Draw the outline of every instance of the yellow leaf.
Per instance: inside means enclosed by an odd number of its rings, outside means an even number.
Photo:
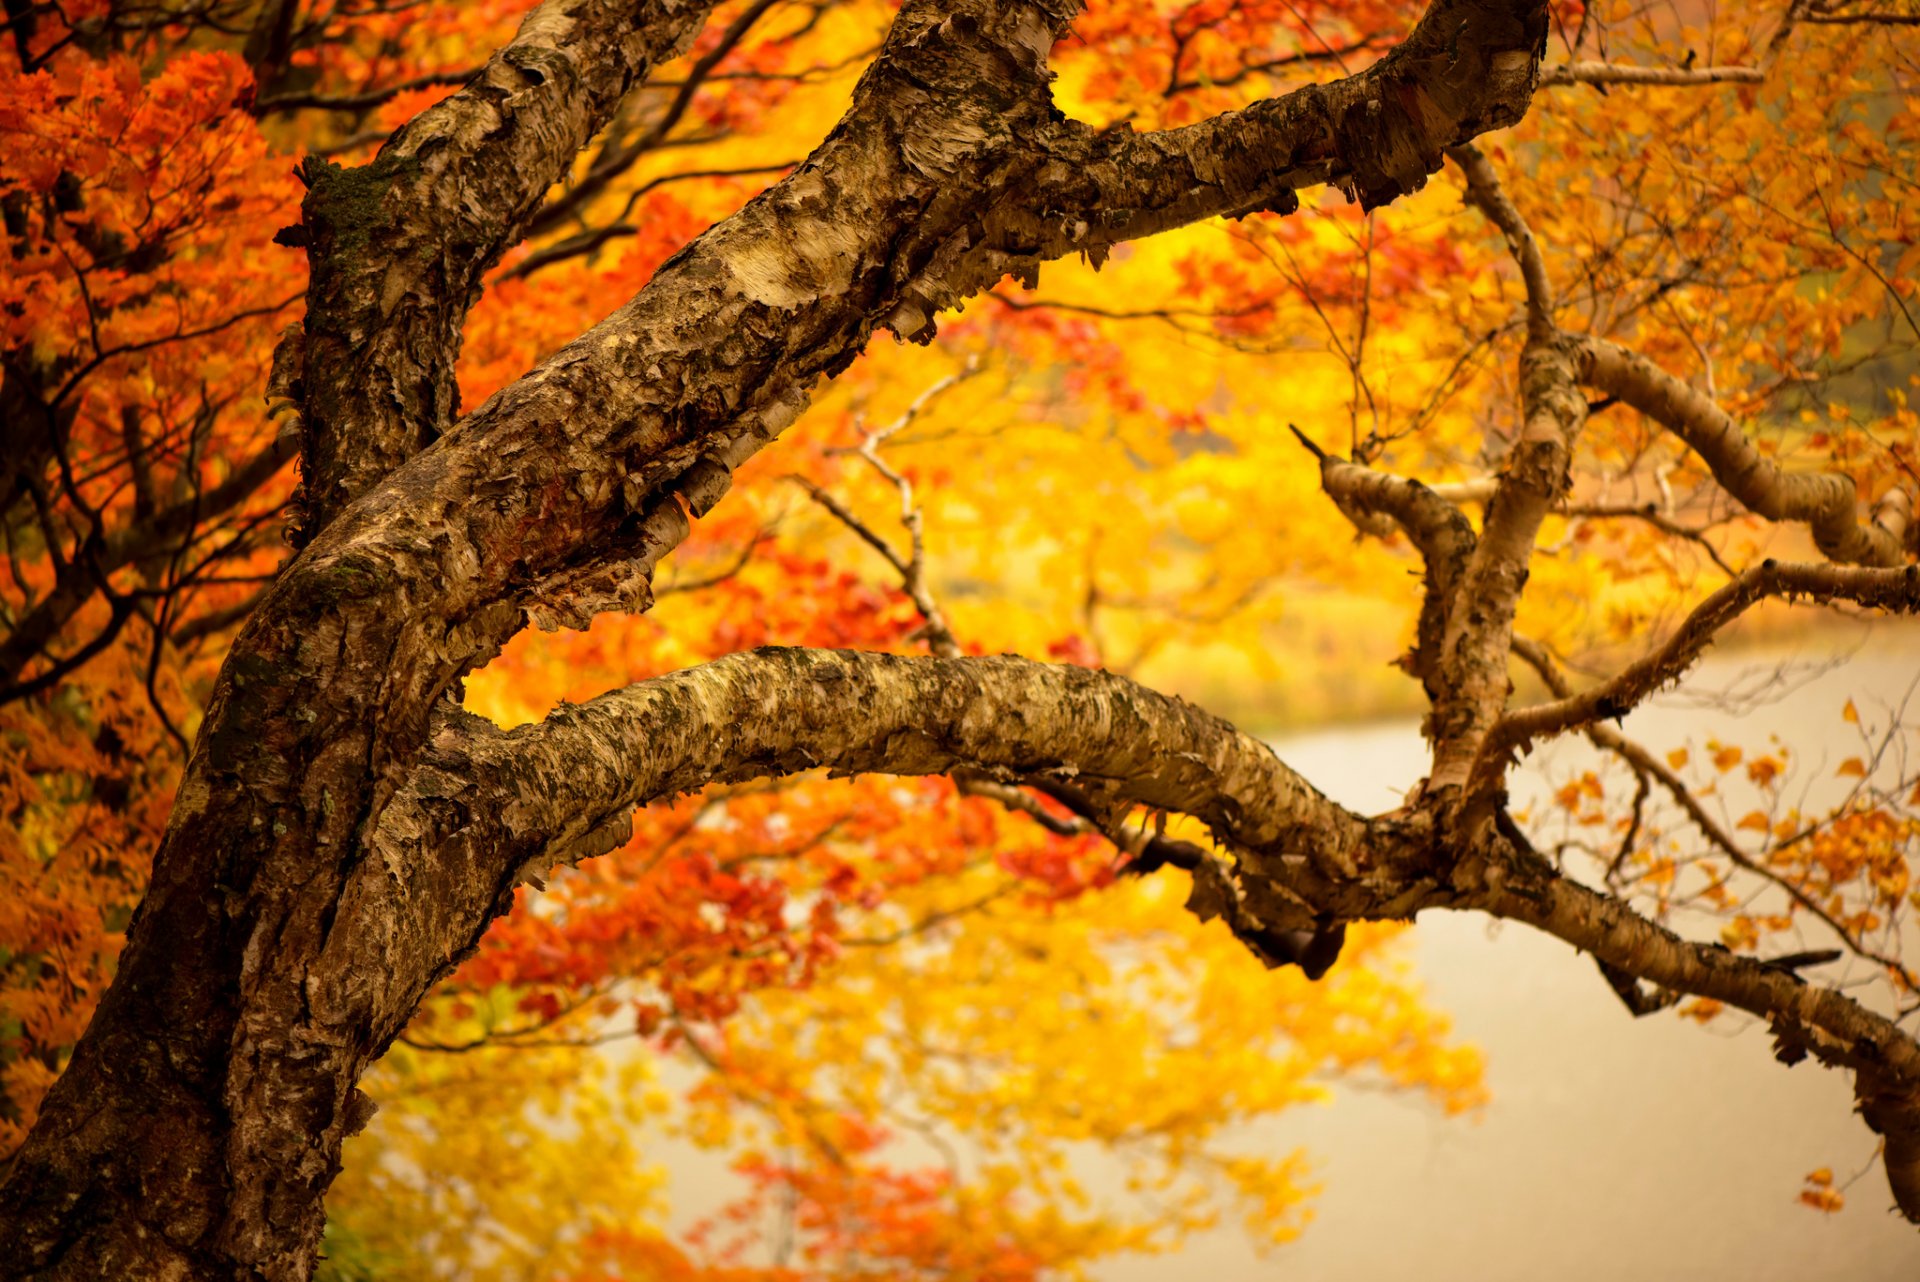
[[[1742,749],[1738,747],[1723,747],[1714,752],[1713,763],[1719,771],[1725,772],[1741,762],[1743,755]]]
[[[1838,769],[1837,774],[1841,776],[1865,777],[1867,773],[1866,767],[1862,759],[1856,756],[1846,759]]]
[[[1806,1183],[1819,1187],[1828,1187],[1832,1185],[1833,1175],[1830,1167],[1821,1167],[1807,1174],[1804,1178]]]
[[[1667,760],[1670,767],[1677,770],[1685,767],[1690,759],[1689,750],[1683,747],[1672,750],[1667,755]]]
[[[1830,1189],[1803,1189],[1797,1197],[1800,1202],[1816,1210],[1829,1214],[1836,1213],[1844,1207],[1844,1196],[1837,1191]]]
[[[1842,714],[1843,721],[1850,724],[1857,724],[1859,720],[1857,709],[1853,701],[1849,698],[1845,703]]]
[[[1770,820],[1764,812],[1757,810],[1750,812],[1739,821],[1737,828],[1762,832],[1769,832],[1771,828]]]
[[[1723,1004],[1716,1000],[1702,997],[1698,998],[1679,1008],[1678,1014],[1704,1024],[1718,1016],[1724,1008]]]

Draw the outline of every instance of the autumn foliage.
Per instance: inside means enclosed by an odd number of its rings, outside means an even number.
[[[1236,1128],[1360,1081],[1463,1114],[1483,1104],[1479,1058],[1424,1001],[1390,926],[1357,927],[1325,981],[1263,968],[1221,924],[1195,921],[1179,877],[1134,877],[1113,845],[947,780],[807,777],[711,788],[639,814],[630,842],[532,887],[421,1012],[366,1085],[382,1106],[328,1199],[330,1276],[734,1280],[843,1276],[1046,1279],[1118,1253],[1163,1250],[1226,1216],[1281,1244],[1311,1218],[1312,1158],[1236,1148]],[[1414,560],[1405,535],[1358,539],[1302,442],[1472,498],[1519,432],[1523,278],[1451,165],[1421,195],[1369,213],[1324,189],[1312,216],[1205,223],[1001,285],[943,323],[931,348],[875,347],[756,461],[661,571],[652,613],[519,637],[467,686],[466,707],[510,726],[624,683],[766,644],[922,652],[939,637],[883,544],[916,567],[962,652],[1017,652],[1132,674],[1251,724],[1414,708],[1419,686],[1388,666],[1415,638]],[[301,315],[306,259],[278,233],[300,221],[302,156],[365,163],[389,132],[456,87],[515,29],[519,4],[233,3],[146,6],[11,4],[0,60],[0,516],[0,1157],[19,1145],[109,980],[226,643],[290,552],[282,536],[297,489],[289,389],[269,383],[275,342]],[[1852,476],[1865,504],[1915,478],[1920,96],[1914,26],[1782,19],[1777,3],[1638,5],[1558,5],[1546,64],[1750,71],[1678,85],[1550,79],[1523,125],[1484,143],[1561,291],[1560,326],[1615,341],[1705,389],[1782,465]],[[1651,916],[1749,955],[1834,946],[1890,1006],[1911,1009],[1920,979],[1901,954],[1920,828],[1906,722],[1847,706],[1860,747],[1842,763],[1801,761],[1791,744],[1715,745],[1567,780],[1530,822],[1540,844]],[[473,408],[637,291],[680,247],[792,168],[828,130],[892,16],[887,3],[749,0],[724,6],[687,52],[630,98],[490,279],[464,330],[459,400]],[[1755,519],[1715,487],[1701,459],[1626,407],[1595,401],[1566,507],[1548,516],[1516,626],[1550,670],[1619,666],[1741,566],[1804,551],[1804,532]],[[1404,1],[1118,0],[1085,13],[1054,55],[1061,104],[1094,124],[1181,125],[1379,57],[1419,14]],[[729,1199],[685,1232],[653,1146],[731,1170]],[[1804,807],[1796,783],[1837,766],[1843,801]],[[1800,1200],[1837,1209],[1830,1172],[1813,1172]]]

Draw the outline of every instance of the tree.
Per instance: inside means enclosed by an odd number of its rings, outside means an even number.
[[[345,1139],[366,1124],[362,1075],[515,902],[518,887],[629,845],[637,808],[717,785],[831,772],[946,778],[995,824],[1038,825],[1057,859],[1032,874],[1071,897],[1096,845],[1119,849],[1126,871],[1180,870],[1188,906],[1260,960],[1319,975],[1350,925],[1475,909],[1548,931],[1596,960],[1638,1014],[1692,996],[1769,1022],[1781,1057],[1849,1070],[1898,1204],[1920,1221],[1920,1045],[1868,1001],[1800,976],[1827,954],[1760,958],[1763,938],[1812,918],[1901,1000],[1915,983],[1888,943],[1909,904],[1910,780],[1888,786],[1867,762],[1840,812],[1727,825],[1703,803],[1683,764],[1629,742],[1608,723],[1679,677],[1720,631],[1775,597],[1910,613],[1920,607],[1905,401],[1855,426],[1835,397],[1835,427],[1803,438],[1760,437],[1736,419],[1787,404],[1804,368],[1851,364],[1864,379],[1911,361],[1912,217],[1900,149],[1912,140],[1906,64],[1874,70],[1870,42],[1899,38],[1900,14],[1798,4],[1737,29],[1713,28],[1706,62],[1671,55],[1685,25],[1557,15],[1566,58],[1541,68],[1553,22],[1544,3],[1435,0],[1396,42],[1392,9],[1343,12],[1338,43],[1257,4],[1117,9],[1079,24],[1090,49],[1061,90],[1102,104],[1100,128],[1062,111],[1052,65],[1070,63],[1072,8],[1001,0],[908,0],[808,158],[722,157],[679,177],[791,171],[701,232],[699,205],[648,204],[634,166],[707,111],[714,133],[758,121],[806,81],[784,63],[748,68],[717,95],[718,71],[772,4],[705,32],[710,7],[555,0],[537,7],[479,69],[407,64],[446,33],[401,11],[304,15],[295,4],[86,12],[9,8],[16,66],[0,127],[32,137],[9,161],[6,507],[12,561],[3,692],[20,717],[7,804],[70,833],[116,827],[29,907],[22,1025],[38,1059],[16,1058],[9,1091],[32,1091],[38,1110],[0,1186],[11,1275],[307,1277]],[[847,480],[817,458],[806,483],[824,511],[882,555],[899,588],[825,620],[809,601],[808,626],[895,651],[770,647],[723,654],[501,728],[460,708],[527,625],[589,628],[604,613],[644,613],[665,557],[725,529],[734,479],[853,364],[876,332],[924,345],[943,314],[1012,276],[1029,292],[993,293],[1033,359],[1069,352],[1102,385],[1075,389],[1089,406],[1140,400],[1139,349],[1060,327],[1077,310],[1123,323],[1119,301],[1049,302],[1033,293],[1041,265],[1080,256],[1092,269],[1130,244],[1220,216],[1247,220],[1228,252],[1179,260],[1167,271],[1206,306],[1137,309],[1268,358],[1309,313],[1328,335],[1346,384],[1350,444],[1338,455],[1269,411],[1221,491],[1237,485],[1253,507],[1282,448],[1362,534],[1419,556],[1424,587],[1404,665],[1426,700],[1434,766],[1404,806],[1378,817],[1323,798],[1253,737],[1109,669],[968,653],[922,548],[918,491],[862,426],[837,458],[859,458],[900,502],[904,550],[823,481]],[[1639,782],[1618,850],[1583,879],[1568,851],[1536,848],[1505,795],[1513,763],[1534,741],[1577,730],[1617,755]],[[1723,573],[1658,643],[1579,689],[1550,647],[1515,631],[1526,612],[1647,577],[1667,600],[1690,578],[1672,547],[1694,548]],[[1317,211],[1348,248],[1308,259],[1297,192],[1330,184],[1368,212],[1417,193],[1446,162],[1509,251],[1511,295],[1425,299],[1444,324],[1408,321],[1422,296],[1492,261],[1465,242]],[[534,274],[633,238],[631,300],[515,378],[545,341],[522,341],[510,301]],[[396,128],[367,164],[308,157],[297,221],[255,122],[281,111]],[[153,758],[191,699],[196,646],[244,621],[220,660],[170,810]],[[1728,914],[1723,944],[1684,937],[1662,921],[1683,870]],[[1707,108],[1644,91],[1756,95],[1782,57],[1823,86],[1792,100]],[[1473,140],[1522,121],[1542,86],[1599,97],[1600,114],[1536,113],[1504,159]],[[305,251],[307,283],[284,292],[274,274],[235,272],[234,256],[277,243]],[[761,616],[821,587],[832,571],[788,553]],[[1669,794],[1700,856],[1681,869],[1646,800]],[[1804,525],[1816,551],[1793,561],[1756,553],[1751,531]],[[747,921],[754,888],[713,876],[656,915],[731,895]],[[157,834],[150,881],[116,958],[110,941],[146,872],[121,858]],[[1327,78],[1248,102],[1236,88],[1308,64]],[[298,448],[287,563],[265,547]],[[928,1233],[927,1190],[889,1185],[897,1220]],[[1772,133],[1819,157],[1813,171],[1757,162]],[[1442,364],[1432,389],[1383,385],[1384,363]],[[658,67],[692,50],[685,75],[630,111]],[[499,968],[557,1014],[556,977]],[[1783,899],[1778,913],[1743,912],[1736,877]],[[262,382],[281,425],[263,432],[243,403]],[[767,1169],[831,1200],[833,1172]],[[1510,193],[1504,183],[1529,167],[1564,195]],[[1204,824],[1205,835],[1137,821],[1141,808]],[[1549,692],[1519,705],[1515,661]],[[1090,635],[1097,606],[1123,604],[1087,574]],[[1061,638],[1059,657],[1088,657],[1089,636]],[[84,779],[79,795],[48,794],[49,780]],[[1592,476],[1636,488],[1612,503]],[[1668,371],[1704,364],[1704,390]]]

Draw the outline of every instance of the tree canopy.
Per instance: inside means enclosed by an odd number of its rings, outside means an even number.
[[[584,0],[427,6],[404,0],[8,0],[0,67],[0,1242],[0,1277],[668,1279],[733,1282],[849,1276],[1051,1279],[1239,1215],[1263,1244],[1300,1232],[1314,1191],[1306,1159],[1235,1147],[1247,1124],[1352,1084],[1409,1093],[1450,1114],[1484,1104],[1481,1057],[1425,999],[1400,937],[1418,912],[1470,911],[1524,924],[1583,952],[1633,1015],[1763,1021],[1775,1056],[1846,1073],[1900,1213],[1920,1223],[1920,977],[1902,949],[1920,902],[1920,774],[1899,700],[1834,709],[1859,747],[1835,763],[1788,741],[1650,747],[1619,724],[1735,627],[1920,611],[1916,138],[1920,125],[1920,14],[1908,1],[1122,0],[1081,13],[1067,0]],[[1397,808],[1365,815],[1332,802],[1258,737],[1284,721],[1405,710],[1422,715],[1431,769]],[[690,1233],[673,1232],[646,1136],[719,1155],[744,1194]],[[1515,804],[1534,746],[1573,734],[1612,763]],[[1845,1201],[1828,1170],[1797,1192],[1816,1211]],[[1088,1192],[1089,1151],[1137,1198]]]

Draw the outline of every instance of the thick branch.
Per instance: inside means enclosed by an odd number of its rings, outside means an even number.
[[[1324,183],[1340,186],[1368,209],[1419,189],[1440,166],[1445,149],[1518,121],[1531,101],[1546,33],[1546,8],[1517,0],[1437,0],[1402,44],[1364,72],[1326,85],[1314,85],[1188,126],[1139,136],[1123,130],[1094,134],[1072,124],[1055,132],[1034,211],[1057,218],[1046,239],[1067,238],[1063,252],[1092,250],[1214,215],[1240,216],[1266,208],[1288,213],[1297,207],[1296,189]]]
[[[1459,146],[1448,153],[1466,174],[1468,198],[1502,231],[1525,279],[1528,338],[1520,359],[1523,422],[1488,504],[1484,524],[1447,618],[1430,725],[1436,749],[1429,785],[1437,790],[1467,783],[1484,738],[1505,706],[1509,691],[1506,669],[1513,620],[1542,521],[1568,496],[1573,445],[1586,420],[1587,407],[1577,390],[1572,352],[1553,322],[1554,299],[1544,260],[1533,234],[1483,155],[1472,146]]]
[[[502,733],[464,715],[446,713],[416,784],[396,798],[371,840],[386,865],[413,863],[424,848],[437,860],[523,880],[606,846],[638,806],[706,786],[826,768],[835,773],[962,774],[1005,782],[1027,780],[1109,790],[1126,803],[1196,816],[1242,858],[1242,879],[1258,876],[1289,889],[1236,907],[1259,928],[1311,926],[1317,914],[1343,906],[1362,916],[1359,884],[1348,880],[1365,825],[1288,769],[1267,746],[1197,708],[1106,672],[1016,658],[917,658],[840,651],[761,649],[641,683],[557,712],[540,724]]]
[[[1757,515],[1773,521],[1795,521],[1808,523],[1818,550],[1835,562],[1885,567],[1902,565],[1920,545],[1907,494],[1890,492],[1865,526],[1858,521],[1856,483],[1838,473],[1800,474],[1787,473],[1758,450],[1735,421],[1708,396],[1667,373],[1651,361],[1597,336],[1579,339],[1580,376],[1584,382],[1624,402],[1675,433],[1702,458],[1721,487]]]
[[[394,135],[371,164],[350,171],[313,157],[301,171],[309,187],[301,225],[286,238],[307,248],[310,272],[304,363],[304,532],[308,538],[349,502],[446,430],[457,412],[456,364],[465,314],[479,295],[481,276],[520,236],[546,194],[634,82],[693,39],[710,5],[653,0],[549,0],[528,14],[518,33],[462,90],[424,112]]]
[[[1615,979],[1714,998],[1770,1019],[1786,1055],[1809,1053],[1853,1071],[1869,1123],[1888,1137],[1888,1169],[1902,1207],[1914,1210],[1911,1153],[1920,1049],[1894,1025],[1840,993],[1806,984],[1787,968],[1680,939],[1619,901],[1568,881],[1496,827],[1467,850],[1432,844],[1439,830],[1398,814],[1367,823],[1327,801],[1257,742],[1198,710],[1110,674],[1007,657],[947,660],[829,651],[764,649],[638,684],[555,714],[539,725],[503,733],[456,712],[445,713],[420,783],[399,796],[371,840],[377,867],[415,867],[423,850],[450,866],[521,881],[622,840],[631,807],[710,784],[824,768],[838,773],[944,774],[962,770],[1004,779],[1097,781],[1133,803],[1200,816],[1239,860],[1230,878],[1195,858],[1195,912],[1226,912],[1242,935],[1323,921],[1409,914],[1421,907],[1479,908],[1534,925],[1594,955]]]
[[[907,0],[847,116],[803,166],[663,264],[641,295],[396,468],[451,416],[451,352],[477,276],[633,74],[690,30],[691,17],[638,21],[587,2],[544,6],[474,84],[409,127],[369,169],[317,179],[307,214],[318,268],[303,369],[328,389],[305,388],[318,533],[263,599],[230,650],[114,983],[0,1191],[0,1208],[28,1260],[60,1259],[69,1276],[125,1275],[130,1252],[162,1271],[298,1277],[322,1231],[321,1200],[354,1117],[353,1084],[455,954],[474,945],[503,887],[452,872],[427,883],[368,854],[401,791],[426,786],[419,757],[449,693],[529,619],[555,626],[648,604],[653,566],[729,487],[732,469],[770,441],[883,327],[925,338],[936,310],[993,284],[1009,269],[1096,244],[1263,201],[1303,180],[1285,152],[1263,150],[1285,121],[1317,174],[1347,172],[1371,201],[1470,131],[1513,120],[1525,106],[1546,14],[1539,0],[1440,0],[1389,74],[1146,144],[1059,124],[1045,60],[1069,15],[1031,0]],[[1206,815],[1234,840],[1258,843],[1268,817],[1247,795]],[[76,1230],[65,1209],[84,1199],[111,1199],[125,1214]],[[1168,800],[1199,766],[1176,757],[1147,768]],[[1244,904],[1258,918],[1313,924],[1298,901]],[[1353,888],[1317,906],[1338,917],[1373,901]],[[1025,707],[1007,706],[999,733],[1019,738]],[[624,733],[672,743],[672,720]],[[404,913],[427,914],[430,927],[397,929]],[[1339,841],[1307,852],[1340,865]],[[112,1190],[149,1189],[136,1206]]]
[[[1466,785],[1483,741],[1499,717],[1508,697],[1507,658],[1518,599],[1526,582],[1539,529],[1547,514],[1563,503],[1570,486],[1572,445],[1585,420],[1586,407],[1573,383],[1573,361],[1564,340],[1556,335],[1529,341],[1521,356],[1521,381],[1525,418],[1489,504],[1483,530],[1460,583],[1442,644],[1440,678],[1431,723],[1436,752],[1429,786],[1436,789]]]

